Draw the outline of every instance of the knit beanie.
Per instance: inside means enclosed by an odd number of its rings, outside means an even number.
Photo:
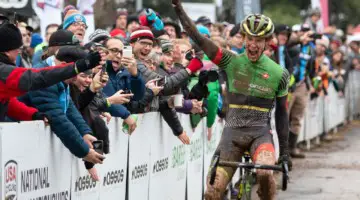
[[[197,30],[201,33],[199,34],[206,35],[210,38],[210,32],[208,28],[202,25],[197,25],[196,28],[197,26]]]
[[[135,42],[138,39],[148,39],[153,40],[154,38],[154,36],[149,27],[141,26],[140,27],[136,29],[132,32],[130,36],[130,40],[131,42]]]
[[[76,9],[72,9],[67,11],[64,18],[63,29],[67,29],[70,25],[76,22],[82,22],[86,24],[86,20],[84,16],[77,10]]]
[[[167,40],[160,40],[161,48],[163,53],[168,53],[172,51],[173,51],[174,47],[173,43],[171,41]]]
[[[93,33],[89,35],[89,41],[92,42],[99,42],[106,39],[110,37],[110,35],[108,31],[101,29],[96,29]]]
[[[35,48],[35,47],[43,42],[43,40],[40,34],[38,33],[33,33],[31,37],[31,42],[30,46],[31,48]]]
[[[122,36],[120,37],[126,38],[126,34],[123,30],[116,28],[117,29],[113,29],[110,33],[111,37]]]
[[[119,8],[118,10],[117,8],[117,17],[125,15],[126,16],[128,16],[128,12],[127,9],[123,8]]]
[[[22,40],[22,36],[20,31],[15,25],[10,23],[9,21],[5,20],[0,26],[0,52],[5,52],[16,49],[20,48],[23,45]]]

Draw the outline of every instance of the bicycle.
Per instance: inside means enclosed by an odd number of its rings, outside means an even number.
[[[256,183],[256,169],[273,170],[282,172],[282,191],[286,191],[289,178],[288,171],[288,167],[287,162],[283,162],[280,167],[280,165],[264,165],[254,164],[250,162],[251,158],[250,154],[246,151],[244,155],[245,161],[244,163],[240,162],[220,161],[220,151],[216,151],[214,157],[212,164],[211,162],[210,175],[210,185],[213,185],[215,180],[216,174],[216,169],[218,166],[233,167],[239,168],[240,170],[239,190],[237,195],[236,200],[251,200],[251,192],[253,187]]]

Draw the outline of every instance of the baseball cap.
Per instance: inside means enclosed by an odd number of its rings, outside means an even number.
[[[51,36],[49,40],[49,47],[56,46],[60,46],[75,45],[79,45],[80,43],[80,42],[72,32],[65,30],[59,30],[55,32],[51,35]]]
[[[200,17],[196,20],[197,25],[199,23],[205,26],[207,25],[212,24],[211,20],[209,20],[211,19],[205,16],[202,16]]]

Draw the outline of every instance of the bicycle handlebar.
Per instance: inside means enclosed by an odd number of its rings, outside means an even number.
[[[256,169],[261,169],[270,170],[283,171],[283,167],[275,165],[262,165],[258,164],[244,163],[237,162],[225,161],[219,161],[219,164],[217,164],[221,166],[234,167],[239,168]]]
[[[213,185],[215,180],[216,174],[216,169],[219,165],[222,166],[251,169],[256,169],[273,170],[280,171],[283,173],[282,180],[282,189],[284,192],[287,188],[287,184],[289,179],[288,172],[288,166],[287,162],[282,162],[282,166],[276,165],[264,165],[248,163],[235,162],[227,161],[220,161],[220,151],[216,151],[218,152],[215,152],[213,162],[211,163],[210,170],[210,185]]]

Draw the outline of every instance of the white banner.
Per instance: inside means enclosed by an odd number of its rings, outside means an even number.
[[[204,162],[203,157],[204,159],[204,141],[206,133],[206,128],[205,121],[206,123],[206,118],[200,122],[197,126],[195,130],[191,135],[191,142],[188,148],[187,178],[187,199],[201,199],[203,190],[202,191],[203,181],[203,168]],[[190,120],[183,120],[187,122],[182,125],[189,128],[192,133],[191,128]]]
[[[128,179],[129,183],[129,200],[140,200],[138,199],[147,200],[148,198],[149,181],[150,169],[151,171],[150,162],[150,139],[152,135],[157,133],[152,132],[157,129],[153,125],[154,121],[159,119],[159,113],[150,113],[143,115],[139,115],[137,124],[138,126],[129,138],[129,175]]]
[[[171,200],[181,200],[185,199],[186,179],[187,157],[187,145],[182,144],[182,142],[176,137],[170,137],[168,141],[171,146],[170,160],[170,164],[168,177],[171,181],[169,186],[167,187],[168,191],[172,196],[168,199]],[[189,116],[187,115],[180,115],[180,121],[183,121],[185,117],[189,122]],[[172,134],[172,132],[168,132],[168,134]]]
[[[35,199],[39,198],[44,199],[70,199],[70,193],[69,189],[71,169],[71,156],[69,151],[64,151],[63,145],[58,138],[47,129],[45,129],[42,122],[23,122],[21,123],[4,123],[0,124],[1,136],[1,162],[3,167],[2,174],[2,199]]]
[[[204,137],[204,165],[203,163],[204,171],[204,175],[203,180],[204,186],[203,188],[205,193],[206,188],[206,184],[207,176],[211,160],[215,152],[221,137],[223,129],[223,123],[221,122],[219,122],[219,118],[216,118],[216,122],[214,124],[212,128],[212,136],[210,141],[207,140],[207,137]],[[206,130],[205,133],[206,135]]]
[[[150,175],[149,194],[149,200],[167,200],[172,198],[172,194],[170,192],[170,188],[174,186],[172,186],[172,181],[168,175],[170,167],[170,158],[173,145],[169,142],[170,138],[175,138],[170,128],[165,121],[161,120],[152,120],[152,127],[159,127],[159,129],[155,129],[150,132],[151,136],[149,141],[151,144],[151,158],[149,170]],[[161,117],[160,115],[156,117]]]
[[[92,200],[98,200],[100,196],[100,182],[94,181],[90,176],[88,172],[85,167],[84,162],[82,159],[78,159],[74,158],[73,160],[72,169],[71,194],[71,199],[74,200],[79,200],[83,199]],[[98,164],[93,167],[98,168]]]
[[[110,153],[106,155],[106,159],[104,160],[104,164],[99,166],[99,172],[101,186],[100,187],[100,199],[105,200],[110,200],[125,199],[126,189],[127,160],[128,156],[128,143],[129,137],[118,127],[121,127],[123,121],[119,118],[113,118],[108,125],[109,130],[110,148]]]

